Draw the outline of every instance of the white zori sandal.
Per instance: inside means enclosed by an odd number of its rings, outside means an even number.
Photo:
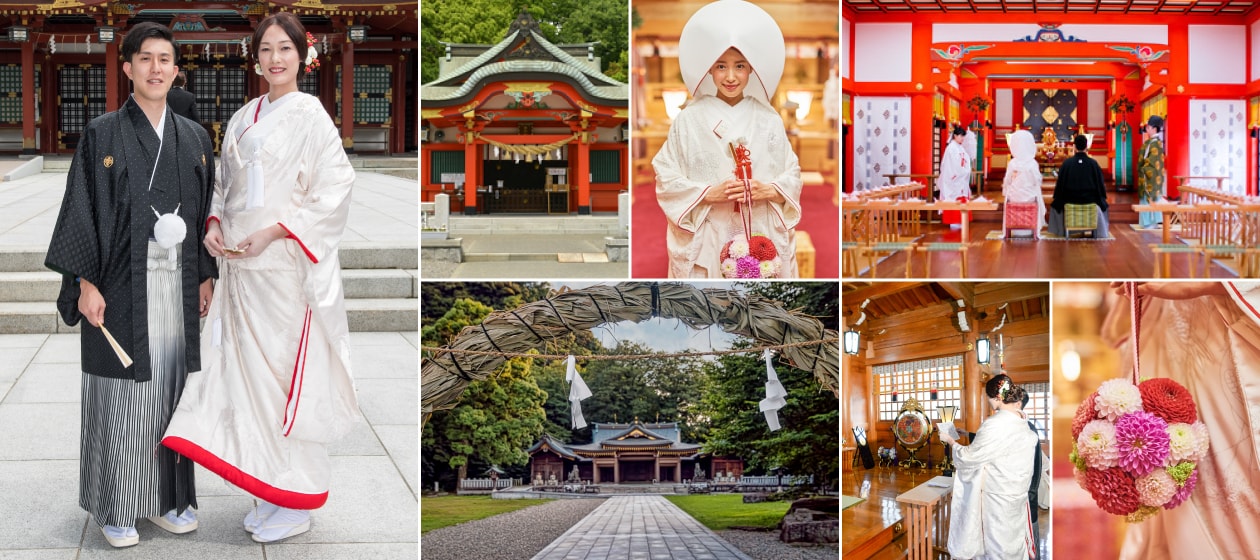
[[[120,527],[107,525],[101,527],[101,531],[107,542],[114,548],[121,548],[133,546],[139,544],[139,538],[138,533],[134,527]]]
[[[265,501],[259,500],[259,503],[248,513],[244,519],[244,527],[247,532],[254,533],[258,531],[259,527],[263,522],[281,507]]]
[[[188,508],[181,514],[176,514],[175,510],[168,512],[162,516],[154,517],[146,518],[155,525],[173,534],[184,534],[198,529],[198,522],[193,509]]]
[[[310,530],[310,512],[306,510],[298,510],[280,507],[273,513],[260,523],[257,530],[253,533],[252,538],[255,542],[266,543],[275,542],[299,535]]]

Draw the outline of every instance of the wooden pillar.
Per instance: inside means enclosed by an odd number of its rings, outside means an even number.
[[[22,44],[21,62],[22,68],[23,114],[23,122],[22,126],[23,136],[22,154],[30,155],[37,154],[36,137],[35,92],[36,88],[35,79],[34,42],[28,41]]]
[[[121,63],[119,57],[119,49],[117,40],[109,43],[105,45],[106,56],[105,61],[106,73],[106,112],[116,111],[121,105],[121,96],[118,88]]]
[[[963,388],[961,392],[962,406],[964,413],[964,426],[967,431],[977,432],[985,416],[985,402],[980,367],[977,361],[974,347],[977,337],[976,333],[972,332],[966,335],[968,346],[973,349],[964,354],[963,365]],[[996,359],[995,354],[990,360]]]
[[[660,467],[659,456],[659,452],[655,452],[653,460],[654,466],[652,478],[659,480],[661,478],[659,469]]]
[[[354,43],[347,38],[342,50],[342,65],[341,96],[342,100],[341,123],[343,147],[347,154],[354,154],[353,141],[354,122],[353,118],[354,98]],[[466,155],[466,167],[469,160]]]
[[[465,199],[464,211],[466,215],[477,215],[477,209],[476,189],[477,181],[478,157],[477,145],[475,141],[475,132],[467,129],[463,133],[465,152],[464,160],[465,164],[465,177],[464,186]],[[343,141],[352,143],[351,138],[345,138]]]
[[[577,142],[577,152],[574,167],[574,172],[578,194],[578,215],[591,215],[590,188],[590,178],[589,145],[590,133],[584,131],[579,133],[579,138]]]
[[[620,462],[618,457],[614,457],[613,461],[614,473],[614,484],[620,484],[621,480],[620,478],[619,465]]]

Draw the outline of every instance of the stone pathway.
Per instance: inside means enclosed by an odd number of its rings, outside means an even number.
[[[662,496],[617,496],[610,498],[576,525],[537,554],[532,560],[752,560],[748,556],[716,535]]]

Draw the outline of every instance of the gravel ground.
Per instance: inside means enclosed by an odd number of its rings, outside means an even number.
[[[715,532],[722,538],[726,540],[755,560],[836,560],[839,556],[838,545],[795,546],[786,544],[778,541],[778,531],[762,532],[731,530]]]
[[[455,270],[459,263],[426,259],[421,259],[421,279],[436,279],[449,278],[453,275]]]
[[[421,560],[519,560],[531,558],[600,505],[604,503],[605,499],[562,499],[551,502],[428,532],[421,537]]]

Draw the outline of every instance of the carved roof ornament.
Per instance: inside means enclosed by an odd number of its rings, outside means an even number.
[[[536,32],[541,34],[541,30],[539,25],[535,19],[523,8],[520,13],[510,26],[504,38],[510,37],[519,31],[523,30],[527,32]]]

